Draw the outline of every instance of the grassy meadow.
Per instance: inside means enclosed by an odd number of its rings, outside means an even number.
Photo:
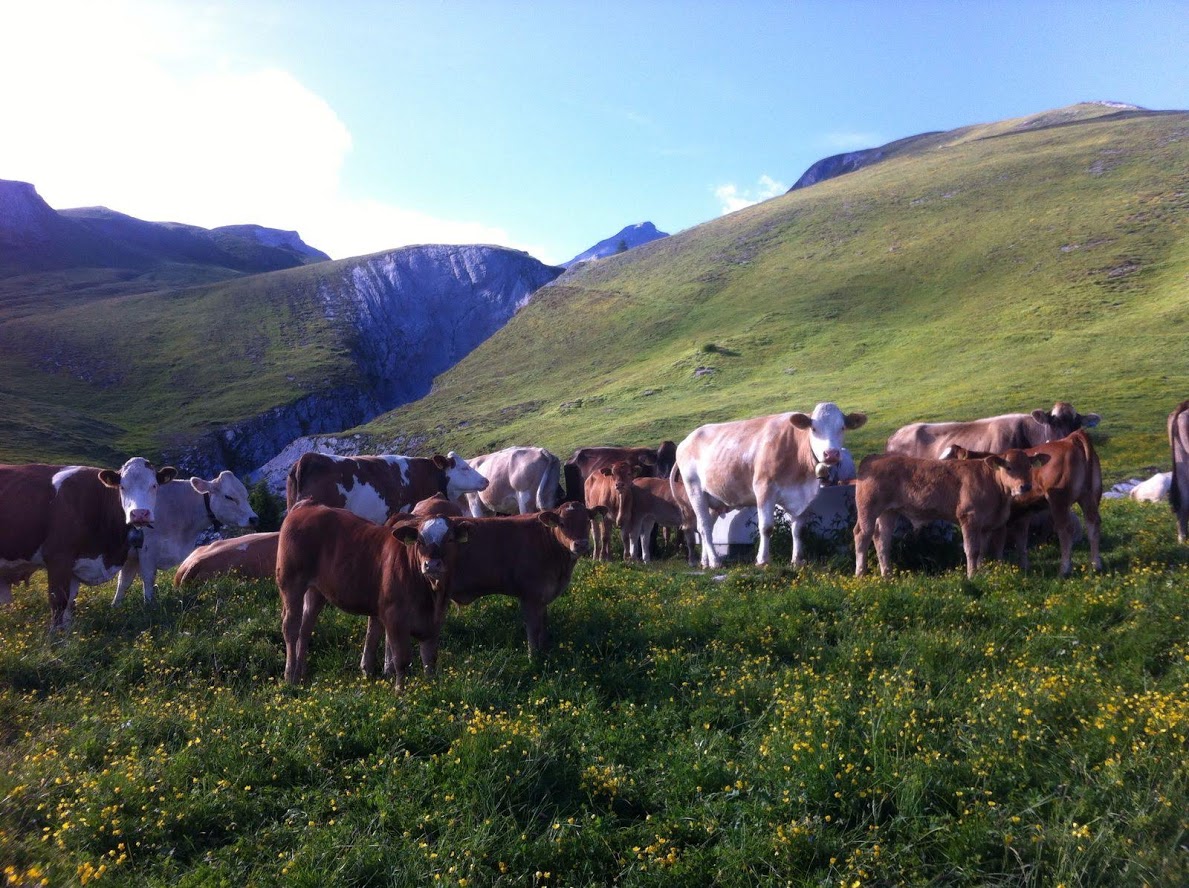
[[[357,670],[364,622],[327,609],[313,641],[308,686],[285,687],[277,594],[271,582],[218,581],[179,595],[167,585],[153,606],[131,595],[119,610],[108,606],[112,588],[83,589],[72,634],[49,640],[43,576],[0,613],[0,867],[6,884],[461,886],[680,885],[867,885],[1172,886],[1189,881],[1189,547],[1178,547],[1167,508],[1111,500],[1104,505],[1104,574],[1084,573],[1085,548],[1077,547],[1074,579],[1059,581],[1055,546],[1039,548],[1030,576],[1001,564],[967,581],[957,546],[915,553],[923,571],[854,579],[849,555],[825,553],[804,571],[736,565],[714,575],[690,570],[683,563],[580,565],[569,592],[551,607],[554,649],[538,662],[527,658],[518,611],[508,599],[485,600],[448,616],[438,678],[415,678],[403,698]]]

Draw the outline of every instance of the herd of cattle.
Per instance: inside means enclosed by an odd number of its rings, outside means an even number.
[[[303,455],[287,473],[287,515],[279,533],[253,533],[194,548],[204,530],[256,525],[245,487],[232,473],[180,481],[174,468],[154,468],[145,458],[130,459],[119,471],[41,464],[0,466],[0,604],[11,602],[11,587],[42,567],[47,571],[52,630],[68,627],[79,585],[104,583],[120,573],[113,605],[140,574],[146,600],[154,596],[157,569],[179,565],[174,582],[180,586],[229,572],[275,578],[280,592],[287,681],[303,678],[309,639],[324,603],[370,618],[361,667],[372,670],[380,633],[387,637],[385,664],[402,687],[416,638],[423,664],[432,671],[448,602],[467,604],[486,594],[508,594],[519,599],[532,652],[547,645],[546,606],[566,589],[580,556],[609,557],[612,528],[619,528],[625,557],[649,560],[654,527],[681,531],[692,564],[699,539],[702,567],[720,566],[712,540],[713,520],[728,509],[755,507],[759,526],[758,564],[768,563],[777,506],[791,521],[794,563],[803,562],[802,531],[823,485],[854,485],[856,574],[863,574],[873,541],[882,573],[888,574],[892,534],[897,522],[951,521],[962,531],[968,575],[988,557],[1001,557],[1010,538],[1025,569],[1029,523],[1037,512],[1047,513],[1060,542],[1062,576],[1070,574],[1076,521],[1070,509],[1078,504],[1086,526],[1092,567],[1099,569],[1101,470],[1087,429],[1101,419],[1060,401],[1051,409],[964,422],[912,423],[891,435],[884,453],[866,457],[856,470],[844,446],[844,432],[863,426],[867,417],[821,402],[811,414],[796,412],[700,426],[680,442],[653,448],[593,447],[578,449],[566,464],[541,447],[514,447],[467,461],[455,453],[424,457]],[[1189,399],[1167,418],[1173,465],[1169,497],[1182,543],[1189,537]]]

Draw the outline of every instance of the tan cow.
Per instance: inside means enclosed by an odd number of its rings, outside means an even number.
[[[557,505],[560,479],[560,459],[544,448],[517,446],[476,457],[470,460],[470,465],[488,480],[488,486],[484,490],[465,494],[465,501],[471,515],[481,517],[486,514],[522,514],[549,509]]]
[[[274,578],[279,532],[263,532],[243,535],[239,537],[218,540],[195,549],[180,565],[174,577],[174,588],[184,588],[232,573],[248,579]]]
[[[128,460],[119,471],[86,467],[37,464],[0,466],[0,580],[8,579],[0,593],[0,601],[11,598],[8,583],[44,566],[48,576],[48,594],[51,610],[51,631],[69,627],[79,584],[98,585],[117,575],[131,548],[143,544],[144,528],[154,523],[159,486],[172,480],[177,473],[173,467],[156,468],[140,457]]]
[[[797,411],[738,421],[705,425],[691,432],[677,447],[676,464],[669,477],[676,482],[678,470],[696,517],[702,546],[701,565],[715,568],[721,563],[712,543],[711,510],[756,506],[760,535],[756,564],[769,563],[775,506],[780,505],[792,521],[793,563],[802,563],[802,517],[819,489],[819,466],[824,474],[840,462],[845,431],[860,428],[868,418],[862,413],[843,414],[835,403],[818,403],[811,416]]]
[[[611,467],[604,467],[599,473],[611,479],[615,489],[616,511],[613,516],[616,524],[620,527],[625,560],[638,558],[646,562],[651,561],[650,539],[654,525],[683,530],[690,565],[696,564],[695,537],[696,519],[681,481],[638,476],[639,469],[622,460]]]
[[[1032,491],[1032,467],[1049,461],[1047,456],[1029,457],[1023,450],[1013,449],[1000,456],[991,454],[983,459],[942,461],[889,454],[869,456],[860,463],[855,489],[857,520],[854,531],[857,577],[866,571],[867,552],[874,536],[882,576],[891,572],[890,551],[896,520],[901,515],[917,526],[930,521],[956,522],[962,531],[968,576],[972,576],[992,546],[991,535],[1008,522],[1012,500]]]
[[[1179,404],[1169,416],[1167,425],[1172,457],[1172,481],[1169,492],[1169,501],[1177,521],[1178,540],[1182,543],[1189,541],[1189,399]]]
[[[613,479],[597,470],[584,481],[585,504],[590,514],[590,528],[593,539],[592,557],[598,561],[611,560],[611,530],[613,522],[612,516],[618,511],[619,505],[618,498]]]
[[[303,454],[289,471],[286,484],[287,506],[291,510],[299,499],[308,499],[319,504],[344,509],[380,525],[391,515],[408,510],[417,502],[439,492],[454,501],[466,493],[486,489],[487,480],[454,451],[444,457],[438,454],[430,458],[393,455],[345,457],[310,452]]]
[[[947,447],[957,445],[976,452],[1002,453],[1010,449],[1025,449],[1062,438],[1081,428],[1097,427],[1101,419],[1098,414],[1079,414],[1068,402],[1056,402],[1051,411],[1033,410],[1030,414],[1016,413],[962,422],[916,422],[900,428],[887,441],[886,452],[924,458],[941,459]]]
[[[1084,431],[1078,430],[1066,438],[1025,450],[1029,457],[1048,456],[1048,461],[1032,470],[1032,492],[1012,500],[1011,517],[1003,529],[995,535],[993,546],[995,557],[1002,557],[1005,537],[1013,540],[1022,571],[1028,569],[1027,545],[1032,515],[1041,510],[1047,511],[1058,537],[1061,553],[1060,575],[1067,578],[1072,572],[1072,549],[1078,530],[1077,520],[1071,510],[1075,503],[1080,507],[1085,521],[1090,550],[1090,565],[1097,570],[1103,569],[1099,551],[1101,522],[1099,509],[1102,496],[1102,484],[1100,462],[1092,442]],[[968,451],[957,446],[949,448],[948,458],[965,459],[983,459],[991,454]]]
[[[436,667],[439,633],[446,614],[450,582],[460,545],[466,542],[467,523],[448,518],[418,519],[389,528],[373,524],[345,510],[305,504],[290,511],[279,534],[276,577],[281,599],[282,631],[286,646],[285,680],[294,684],[304,679],[309,643],[319,612],[327,601],[349,613],[365,616],[382,627],[393,653],[396,692],[403,690],[412,652],[412,639],[418,639],[422,663],[428,674]],[[360,666],[367,672],[373,671],[375,646],[366,644]]]

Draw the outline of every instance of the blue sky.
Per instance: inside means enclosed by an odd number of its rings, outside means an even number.
[[[0,57],[7,131],[0,141],[0,178],[30,180],[55,208],[99,204],[140,217],[212,226],[248,222],[293,229],[337,258],[423,242],[488,242],[523,248],[546,261],[561,262],[628,224],[648,220],[673,233],[787,189],[813,160],[923,132],[1019,116],[1088,100],[1117,100],[1160,109],[1189,108],[1189,3],[1183,2],[679,2],[337,2],[28,2],[0,0],[7,49]]]

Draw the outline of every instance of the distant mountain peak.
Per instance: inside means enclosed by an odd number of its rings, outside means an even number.
[[[0,237],[9,237],[20,236],[42,238],[48,236],[58,222],[57,214],[41,197],[31,183],[0,179]]]
[[[661,238],[668,237],[668,233],[658,230],[652,222],[646,221],[624,227],[616,234],[599,242],[561,265],[565,267],[569,267],[583,261],[603,258]]]

